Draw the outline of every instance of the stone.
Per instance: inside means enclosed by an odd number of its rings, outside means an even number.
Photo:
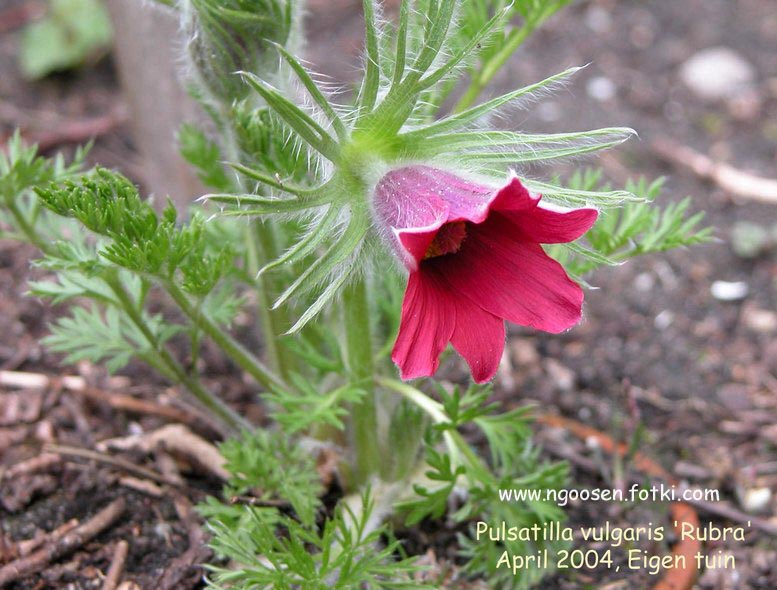
[[[550,358],[545,361],[545,368],[548,375],[558,389],[562,391],[570,391],[574,388],[575,382],[575,373],[569,368],[554,359]]]
[[[711,101],[727,99],[734,97],[751,88],[756,78],[755,68],[742,56],[728,47],[719,46],[705,49],[698,52],[682,64],[680,68],[680,78],[689,89],[700,98]]]
[[[728,302],[741,300],[747,297],[749,293],[749,286],[746,282],[740,281],[736,282],[722,281],[715,281],[711,286],[711,294],[715,299]]]
[[[768,229],[759,224],[746,221],[741,221],[735,223],[731,231],[730,240],[731,246],[733,250],[739,257],[747,259],[756,258],[767,250],[770,244],[770,234]]]
[[[592,78],[587,82],[586,89],[588,95],[593,99],[599,102],[605,102],[614,98],[617,93],[617,88],[614,82],[608,78],[603,76],[597,76]]]
[[[770,334],[777,332],[777,313],[771,310],[748,306],[743,311],[742,316],[742,320],[745,326],[750,330],[757,333]]]
[[[762,513],[767,512],[770,506],[772,498],[771,490],[767,487],[750,488],[744,492],[741,501],[742,508],[747,512],[752,513]]]

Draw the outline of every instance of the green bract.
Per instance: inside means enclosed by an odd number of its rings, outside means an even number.
[[[399,22],[395,28],[384,24],[373,1],[365,1],[366,50],[363,80],[351,104],[336,104],[296,56],[280,45],[276,47],[290,74],[300,83],[299,93],[284,92],[260,73],[243,72],[243,78],[291,134],[289,141],[316,164],[310,168],[316,173],[287,180],[266,166],[232,165],[246,180],[255,181],[258,194],[211,194],[207,199],[225,206],[224,215],[302,215],[313,222],[286,252],[264,268],[265,272],[303,259],[323,247],[323,253],[275,299],[275,306],[316,291],[288,332],[296,333],[347,284],[370,266],[381,246],[372,224],[371,192],[376,182],[391,168],[417,162],[463,170],[481,176],[504,179],[513,165],[575,156],[615,146],[634,134],[629,128],[610,128],[564,134],[530,134],[488,129],[487,120],[495,111],[516,106],[564,82],[577,68],[437,119],[450,82],[481,56],[491,55],[489,47],[517,8],[511,5],[499,8],[463,41],[461,34],[464,21],[470,26],[482,18],[482,12],[458,14],[457,1],[409,2],[401,3]],[[598,206],[613,206],[635,197],[627,192],[588,192],[576,200]]]

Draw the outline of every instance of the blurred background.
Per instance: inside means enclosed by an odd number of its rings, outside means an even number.
[[[524,169],[521,173],[545,178],[584,167],[600,167],[612,185],[622,186],[628,178],[667,176],[661,199],[677,201],[688,195],[716,229],[717,242],[600,270],[590,280],[584,323],[559,338],[514,329],[495,392],[508,406],[533,400],[628,440],[643,424],[643,444],[679,477],[705,487],[717,487],[741,509],[777,525],[777,109],[777,4],[772,0],[579,0],[552,18],[516,54],[488,92],[511,89],[544,78],[570,66],[588,64],[564,89],[494,123],[499,126],[537,132],[575,131],[605,126],[631,126],[640,137],[600,157],[563,163],[553,169]],[[196,180],[177,156],[174,132],[183,120],[197,120],[197,108],[187,100],[177,73],[179,44],[174,23],[162,14],[142,17],[136,0],[0,0],[0,138],[4,141],[17,128],[45,152],[71,152],[77,144],[95,138],[89,161],[120,170],[152,193],[184,204],[200,194]],[[33,249],[0,239],[0,369],[57,373],[59,360],[38,344],[54,311],[24,296]],[[311,0],[307,22],[310,33],[307,55],[312,67],[346,86],[356,77],[362,43],[360,0]],[[777,551],[773,538],[755,536],[748,543],[722,543],[720,549],[738,556],[737,571],[707,571],[698,583],[700,588],[776,589]],[[15,427],[0,407],[0,456],[10,445]],[[552,431],[537,435],[552,447]],[[389,14],[397,2],[387,2]]]

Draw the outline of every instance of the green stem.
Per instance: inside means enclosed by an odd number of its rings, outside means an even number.
[[[270,364],[275,369],[282,380],[288,380],[290,373],[294,368],[293,364],[295,360],[283,346],[279,346],[278,338],[284,326],[289,326],[284,310],[271,310],[272,303],[279,291],[274,285],[271,277],[265,276],[258,277],[260,269],[278,256],[278,248],[275,237],[275,224],[270,220],[249,223],[246,232],[247,257],[246,262],[247,270],[252,277],[258,298],[258,309],[260,329],[262,333],[263,341]],[[228,159],[233,162],[241,162],[241,153],[235,131],[235,122],[232,109],[228,104],[222,104],[222,116],[226,124],[224,145]],[[242,178],[239,174],[236,181],[239,191],[244,193],[249,192]],[[264,179],[272,186],[286,190],[282,183],[274,183],[273,179]]]
[[[214,341],[238,366],[249,374],[260,384],[269,390],[284,390],[288,389],[287,385],[268,368],[255,357],[230,335],[192,304],[186,294],[172,281],[164,281],[165,289],[182,311],[191,321]]]
[[[42,239],[37,233],[32,225],[28,221],[12,198],[5,197],[6,205],[13,217],[16,224],[29,242],[40,250],[43,254],[48,254],[50,250],[49,244]]]
[[[359,280],[346,288],[343,298],[347,362],[352,383],[366,392],[359,404],[352,407],[351,419],[352,439],[355,456],[355,472],[357,485],[366,483],[372,475],[379,471],[381,456],[378,437],[378,427],[370,323],[369,304],[366,286],[363,280]]]
[[[275,310],[271,309],[274,298],[278,296],[279,290],[275,281],[270,273],[265,273],[261,276],[257,276],[261,267],[279,256],[275,232],[275,224],[268,220],[249,225],[249,271],[255,278],[264,341],[270,363],[276,370],[283,380],[288,380],[290,374],[294,369],[295,358],[290,355],[290,351],[279,342],[280,336],[289,323],[285,305]]]
[[[473,477],[487,477],[490,472],[487,466],[458,431],[446,428],[443,432],[443,438],[451,456],[451,460],[454,467],[462,463],[462,459],[466,460],[467,466]],[[451,422],[442,405],[414,387],[395,380],[382,378],[378,380],[379,384],[398,393],[427,413],[435,424],[444,424]]]
[[[145,321],[137,306],[120,281],[117,275],[114,273],[105,279],[117,298],[122,308],[136,327],[140,330],[145,338],[159,356],[160,360],[178,382],[185,386],[203,406],[216,415],[231,431],[248,430],[254,429],[252,425],[204,387],[199,380],[188,374],[180,364],[158,340]]]
[[[454,113],[462,112],[474,104],[479,95],[516,50],[528,37],[535,28],[534,23],[527,23],[511,32],[505,45],[485,63],[479,71],[475,74],[468,88],[453,109]]]
[[[441,424],[450,423],[449,419],[440,403],[432,399],[421,391],[405,383],[399,382],[392,379],[378,379],[379,384],[398,393],[416,405],[428,415],[434,424]],[[461,464],[460,450],[454,436],[455,433],[450,430],[443,431],[443,437],[454,467]]]

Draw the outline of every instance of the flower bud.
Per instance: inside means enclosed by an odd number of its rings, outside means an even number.
[[[227,104],[248,96],[249,88],[236,72],[245,71],[254,73],[264,79],[270,79],[278,72],[280,60],[272,42],[287,46],[295,35],[296,19],[293,14],[292,2],[281,0],[265,0],[248,3],[242,0],[181,0],[182,25],[188,41],[186,50],[197,79],[214,98]]]

